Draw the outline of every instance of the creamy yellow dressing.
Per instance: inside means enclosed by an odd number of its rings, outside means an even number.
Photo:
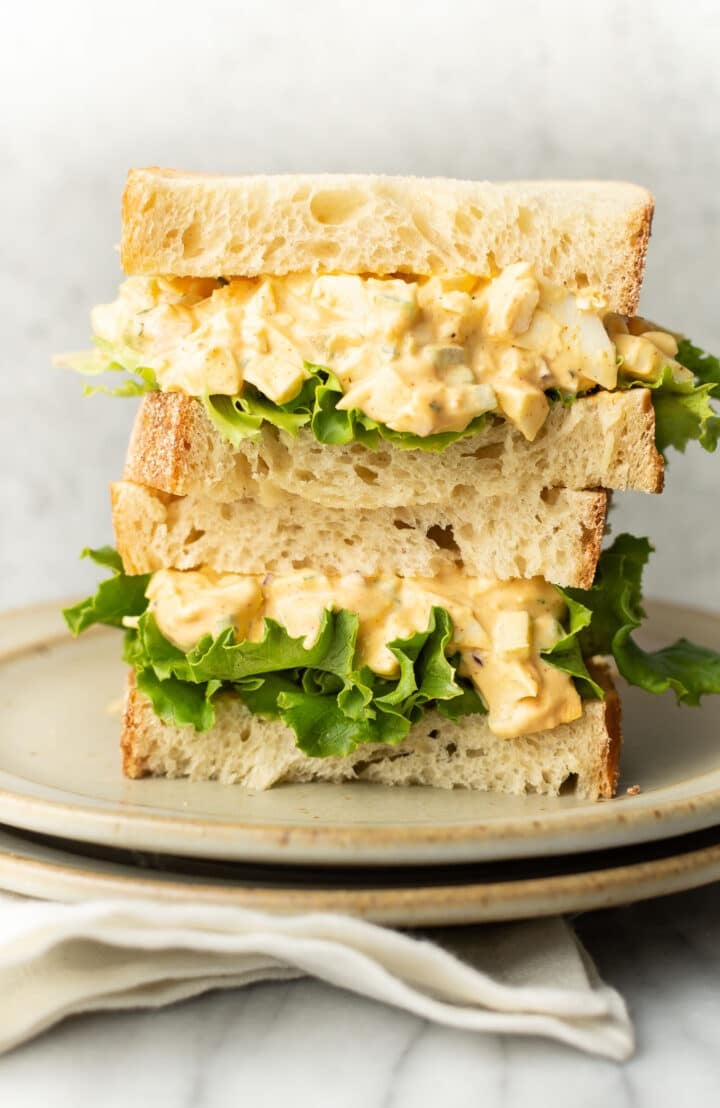
[[[588,290],[575,294],[537,278],[528,264],[516,262],[487,280],[465,275],[422,278],[294,274],[280,277],[213,279],[135,277],[125,281],[115,302],[94,309],[93,328],[101,339],[130,346],[155,373],[161,389],[194,395],[239,393],[247,381],[279,405],[295,397],[307,375],[305,361],[328,368],[337,376],[344,394],[339,408],[356,408],[393,429],[425,436],[444,431],[461,431],[478,415],[492,411],[512,422],[529,441],[535,438],[550,411],[546,393],[550,388],[573,394],[595,387],[616,388],[619,353],[625,373],[646,381],[678,353],[674,338],[651,324],[609,314],[600,295]]]
[[[301,571],[280,575],[219,574],[205,569],[194,571],[161,570],[154,574],[147,589],[150,606],[161,632],[181,649],[188,650],[206,633],[214,635],[232,625],[237,639],[256,641],[262,637],[264,617],[274,618],[294,637],[302,636],[307,647],[315,641],[324,609],[346,609],[359,613],[358,661],[382,676],[397,676],[398,664],[386,644],[426,628],[432,606],[447,608],[453,622],[453,636],[447,653],[460,655],[459,672],[472,680],[488,707],[490,728],[500,736],[510,738],[546,729],[579,717],[583,708],[571,677],[543,661],[540,652],[551,648],[561,635],[566,606],[555,588],[541,578],[504,581],[470,577],[454,570],[433,578],[365,577],[359,573],[335,577]]]

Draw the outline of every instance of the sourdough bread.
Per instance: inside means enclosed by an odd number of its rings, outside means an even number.
[[[225,502],[256,495],[259,482],[268,492],[274,488],[329,507],[373,508],[441,504],[450,507],[477,496],[506,497],[508,506],[514,503],[520,488],[619,489],[660,492],[663,484],[663,461],[656,449],[654,411],[649,390],[640,388],[617,393],[603,392],[580,399],[569,407],[555,405],[534,443],[530,443],[507,423],[500,423],[453,444],[440,454],[417,450],[405,451],[386,443],[375,451],[356,443],[344,446],[323,446],[305,429],[295,439],[266,425],[257,441],[246,440],[236,447],[224,439],[209,420],[201,402],[178,393],[150,393],[142,401],[130,439],[124,478],[175,494],[200,493]]]
[[[471,493],[450,504],[378,509],[332,509],[289,494],[281,494],[270,507],[248,498],[223,503],[195,493],[180,498],[130,482],[116,482],[111,488],[116,545],[128,573],[141,574],[167,567],[184,570],[207,566],[219,572],[250,573],[285,573],[302,567],[329,574],[363,573],[428,577],[459,567],[468,575],[499,578],[542,576],[558,585],[588,588],[592,584],[605,526],[607,495],[602,492],[520,489],[508,511],[505,497],[479,497]]]
[[[483,715],[469,715],[454,723],[437,713],[429,711],[400,745],[368,744],[346,757],[309,758],[296,746],[294,733],[282,722],[253,715],[236,695],[227,692],[217,697],[217,720],[210,732],[198,733],[191,727],[165,724],[155,715],[149,700],[136,689],[132,672],[129,676],[121,741],[124,773],[131,779],[148,775],[213,780],[261,791],[279,783],[318,781],[334,782],[365,781],[397,786],[423,785],[449,789],[458,787],[518,794],[533,793],[556,795],[570,789],[578,797],[593,800],[612,796],[616,789],[621,741],[619,700],[605,669],[598,670],[607,693],[604,701],[586,701],[582,718],[551,730],[516,739],[501,739],[492,734]]]
[[[606,181],[535,181],[498,183],[431,178],[309,174],[268,176],[216,176],[153,168],[131,170],[123,198],[122,264],[128,274],[212,276],[282,275],[290,272],[413,273],[464,272],[483,277],[513,262],[526,261],[541,276],[569,289],[597,288],[604,293],[610,310],[632,315],[637,307],[654,204],[651,194],[637,185]]]

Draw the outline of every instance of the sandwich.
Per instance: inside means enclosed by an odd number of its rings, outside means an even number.
[[[110,573],[94,595],[64,612],[74,634],[100,622],[122,629],[129,672],[121,740],[124,773],[216,779],[260,790],[287,781],[354,780],[610,798],[617,787],[621,737],[615,673],[655,694],[670,689],[688,705],[720,689],[720,655],[683,640],[651,653],[634,636],[643,619],[641,580],[649,542],[623,534],[602,550],[611,490],[662,491],[667,451],[694,441],[714,451],[720,430],[712,399],[720,390],[720,363],[686,338],[636,314],[654,203],[644,188],[612,182],[487,183],[362,176],[211,177],[148,168],[130,172],[123,200],[122,263],[128,276],[114,302],[93,310],[94,350],[60,361],[99,381],[86,389],[140,398],[122,479],[110,487],[116,547],[85,552]]]

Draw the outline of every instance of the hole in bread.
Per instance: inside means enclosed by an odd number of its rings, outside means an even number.
[[[502,455],[504,448],[502,443],[495,443],[479,447],[465,456],[471,456],[478,460],[485,459],[493,460],[498,458]]]
[[[225,503],[220,506],[220,515],[223,520],[228,521],[232,518],[233,514],[233,509],[231,504]]]
[[[376,471],[360,464],[355,464],[353,468],[357,476],[366,484],[371,485],[377,482],[378,475]]]
[[[559,793],[560,796],[572,796],[577,792],[579,777],[577,773],[570,773],[565,779],[560,786]]]
[[[203,246],[203,238],[201,226],[193,220],[185,229],[182,234],[183,254],[184,258],[191,258],[195,257],[202,252]]]
[[[457,744],[451,742],[446,745],[445,749],[447,754],[451,757],[457,752]]]
[[[186,536],[184,541],[184,545],[187,546],[194,544],[204,537],[206,532],[203,530],[193,527]]]
[[[560,496],[561,490],[556,487],[546,488],[541,489],[540,498],[544,503],[552,506],[556,504]]]
[[[456,211],[454,218],[455,229],[461,234],[468,235],[472,232],[472,220],[466,212],[462,211]],[[461,244],[455,244],[458,246]]]
[[[301,558],[299,559],[292,559],[291,563],[294,570],[296,570],[308,568],[308,558]]]
[[[435,728],[432,728],[428,733],[428,737],[433,739],[437,738],[439,734],[439,730]]]
[[[403,530],[407,529],[410,530],[414,529],[413,525],[406,522],[396,517],[393,521],[393,526],[398,530]]]
[[[454,486],[451,493],[451,499],[465,499],[471,497],[475,490],[469,486],[461,484]]]
[[[590,283],[588,276],[585,272],[581,271],[576,273],[575,278],[575,282],[578,289],[583,289],[588,287]]]
[[[179,236],[179,228],[172,228],[167,231],[163,238],[163,242],[165,246],[170,246]]]
[[[316,192],[310,202],[310,211],[314,219],[319,223],[325,225],[339,225],[351,219],[366,204],[366,195],[359,189],[348,188],[346,189],[327,189]]]
[[[431,526],[426,532],[427,538],[441,549],[451,552],[460,558],[460,550],[455,539],[454,531],[452,525],[448,525],[444,527],[436,524]]]
[[[418,211],[412,212],[412,221],[419,233],[429,244],[434,245],[437,240],[437,231],[433,225],[433,221],[424,212]]]
[[[338,256],[339,249],[336,243],[328,240],[314,244],[313,251],[318,258],[322,258],[326,262],[334,259]]]
[[[408,226],[403,224],[397,228],[397,237],[404,246],[409,247],[415,247],[417,243],[417,234]]]
[[[517,224],[519,229],[522,234],[529,234],[533,229],[534,220],[533,213],[526,206],[521,206],[518,211]]]
[[[314,475],[309,471],[301,469],[295,471],[295,476],[298,481],[305,483],[312,482],[314,479]]]
[[[265,260],[271,259],[274,254],[285,246],[286,240],[284,236],[278,235],[267,245],[265,252]]]

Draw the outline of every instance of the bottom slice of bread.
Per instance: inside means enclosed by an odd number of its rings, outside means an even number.
[[[598,667],[594,673],[606,690],[605,700],[586,701],[582,718],[554,729],[517,739],[502,739],[492,734],[483,715],[465,716],[455,723],[434,712],[428,712],[399,745],[367,744],[346,757],[311,758],[296,746],[294,733],[282,722],[253,715],[236,695],[227,692],[216,698],[216,724],[208,732],[198,733],[191,727],[165,724],[154,713],[150,702],[136,687],[132,671],[129,676],[121,742],[125,775],[134,778],[150,775],[236,783],[261,791],[279,783],[319,781],[338,782],[361,780],[390,785],[413,785],[556,795],[562,790],[590,800],[614,796],[618,774],[621,739],[619,699],[606,669]]]

